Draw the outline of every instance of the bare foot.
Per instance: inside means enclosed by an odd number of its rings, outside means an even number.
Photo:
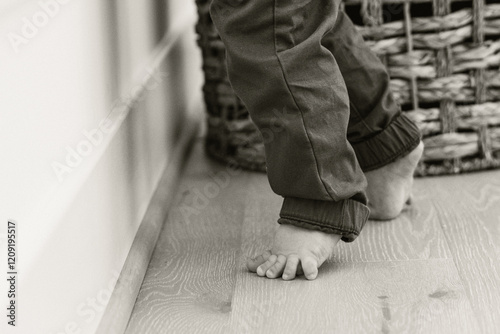
[[[292,280],[298,275],[304,274],[307,279],[312,280],[317,277],[319,267],[333,254],[334,248],[341,238],[341,235],[329,234],[317,231],[300,228],[292,225],[282,224],[278,229],[275,235],[273,250],[265,252],[256,258],[252,259],[247,262],[247,267],[250,271],[255,272],[261,277],[276,278],[281,277],[285,280]]]
[[[368,206],[371,210],[370,219],[381,220],[388,220],[396,218],[401,212],[406,204],[411,201],[411,191],[413,183],[413,175],[416,167],[423,153],[424,146],[421,141],[420,144],[411,152],[407,155],[396,161],[378,169],[365,173],[368,184],[367,190]]]

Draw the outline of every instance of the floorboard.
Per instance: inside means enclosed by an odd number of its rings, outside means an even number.
[[[257,174],[251,174],[250,179],[242,235],[242,254],[239,265],[231,319],[230,333],[403,333],[474,333],[477,321],[447,245],[445,238],[430,202],[416,205],[422,201],[420,194],[416,194],[414,207],[402,217],[389,223],[369,222],[359,239],[352,244],[366,244],[360,248],[340,243],[340,254],[325,264],[317,281],[310,282],[303,279],[287,282],[264,279],[248,273],[244,265],[247,256],[253,256],[262,250],[270,248],[273,233],[277,225],[269,222],[276,221],[277,213],[281,200],[272,194],[266,179]]]
[[[126,333],[222,333],[227,326],[229,321],[236,271],[236,264],[240,254],[241,244],[240,239],[246,193],[247,175],[240,175],[230,178],[225,187],[218,186],[211,178],[206,176],[211,167],[215,174],[226,171],[218,165],[195,156],[181,183],[177,204],[171,211],[156,247],[133,312]],[[206,168],[201,172],[198,167],[204,164]],[[198,157],[202,156],[198,147]]]
[[[479,321],[479,325],[482,333],[498,333],[500,329],[500,187],[500,172],[495,171],[474,174],[440,178],[438,187],[433,187],[432,179],[421,180],[421,186],[426,189],[434,189],[427,192],[427,196],[434,206],[437,213],[437,219],[441,224],[456,265],[474,310]]]
[[[176,207],[172,211],[161,235],[127,329],[127,333],[416,333],[497,333],[500,323],[500,267],[498,262],[500,245],[500,172],[422,179],[415,180],[413,205],[399,218],[390,222],[368,222],[361,236],[353,243],[339,245],[336,255],[324,265],[317,280],[310,283],[302,278],[289,282],[259,278],[245,269],[246,258],[270,247],[281,202],[280,197],[273,194],[264,174],[234,171],[228,166],[207,159],[200,146],[194,152],[183,180]],[[210,189],[215,183],[219,180],[219,192]],[[199,193],[210,194],[195,201]]]
[[[250,275],[242,269],[238,273],[238,282],[233,298],[230,333],[437,333],[475,333],[477,322],[459,276],[451,259],[437,259],[394,262],[340,263],[324,267],[318,279],[312,282],[301,279],[289,282],[263,279],[254,275]]]

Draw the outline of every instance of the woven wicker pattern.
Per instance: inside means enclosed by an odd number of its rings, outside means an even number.
[[[433,175],[457,173],[500,167],[500,4],[483,0],[466,1],[438,0],[345,0],[343,5],[346,12],[355,23],[371,48],[376,52],[387,67],[390,74],[392,89],[404,112],[416,121],[423,134],[426,146],[423,158],[417,170],[416,175]],[[213,156],[251,169],[265,171],[265,162],[263,140],[251,121],[243,104],[234,94],[228,81],[225,66],[225,50],[212,23],[208,12],[209,0],[197,0],[199,19],[197,27],[199,43],[203,53],[205,78],[204,93],[207,108],[208,122],[207,150]]]

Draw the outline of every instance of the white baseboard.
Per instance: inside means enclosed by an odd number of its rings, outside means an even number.
[[[174,199],[182,168],[192,145],[197,136],[199,125],[199,119],[191,119],[186,120],[185,129],[172,156],[172,160],[168,166],[149,205],[148,209],[140,226],[110,299],[97,331],[96,334],[121,334],[125,331],[150,260],[162,227],[165,221],[170,207]]]

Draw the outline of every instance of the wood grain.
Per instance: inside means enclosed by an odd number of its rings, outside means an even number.
[[[425,190],[417,181],[413,191],[413,203],[397,219],[385,222],[377,221],[368,221],[360,236],[355,242],[348,244],[340,244],[338,256],[335,257],[336,261],[343,262],[397,261],[423,259],[437,259],[452,258],[441,227],[437,218],[437,214],[430,201],[425,197]]]
[[[216,167],[210,171],[218,173],[226,171],[225,166],[212,164],[203,159],[191,166],[182,182],[183,191],[179,194],[176,207],[171,211],[154,253],[126,333],[222,333],[229,322],[235,278],[236,259],[239,255],[242,215],[245,205],[247,179],[246,174],[230,178],[228,184],[216,195],[204,202],[198,194],[210,194],[211,189],[216,189],[214,180],[199,172],[198,166]],[[198,157],[202,156],[198,147]]]
[[[200,123],[195,119],[187,116],[183,123],[185,130],[177,143],[176,147],[173,151],[171,161],[168,165],[153,196],[135,237],[130,250],[108,304],[97,329],[95,334],[104,334],[123,333],[126,328],[135,304],[136,298],[140,290],[142,281],[146,274],[149,262],[159,236],[169,208],[173,203],[181,171],[186,162],[186,157],[193,145]]]
[[[340,244],[341,253],[322,267],[319,279],[311,283],[302,279],[290,282],[263,279],[247,272],[244,266],[246,255],[251,256],[271,246],[277,213],[281,200],[271,192],[265,178],[255,174],[250,177],[242,236],[242,254],[239,265],[229,333],[400,333],[404,332],[419,333],[472,333],[477,326],[477,322],[439,225],[435,212],[425,212],[429,205],[423,207],[422,211],[413,210],[409,215],[389,223],[370,222],[360,238],[351,245],[365,243],[357,248]],[[386,245],[393,238],[403,238]],[[417,194],[415,201],[420,203],[421,199]]]
[[[482,333],[498,333],[500,326],[500,185],[500,172],[494,171],[461,176],[422,180],[422,186],[434,190],[427,192],[429,199],[433,202],[456,265],[476,315],[479,321],[479,325]],[[432,186],[433,181],[438,182],[439,186]]]
[[[170,214],[157,246],[126,333],[399,333],[495,333],[500,325],[500,268],[498,264],[500,241],[500,172],[437,178],[417,179],[414,188],[414,204],[398,219],[386,223],[368,222],[361,236],[351,244],[340,244],[334,257],[324,265],[318,279],[312,282],[303,279],[287,282],[260,278],[246,270],[245,262],[248,257],[270,248],[282,199],[271,192],[265,174],[243,172],[230,178],[228,185],[209,201],[198,214],[189,216],[181,209],[185,203],[193,206],[193,194],[213,181],[213,177],[228,170],[226,166],[208,160],[198,149],[193,156],[174,210]]]
[[[233,308],[229,333],[409,333],[474,333],[477,327],[476,319],[453,262],[449,259],[437,259],[394,262],[340,263],[325,267],[317,280],[312,282],[301,279],[289,282],[263,279],[240,270],[238,274],[238,280],[233,300]]]

